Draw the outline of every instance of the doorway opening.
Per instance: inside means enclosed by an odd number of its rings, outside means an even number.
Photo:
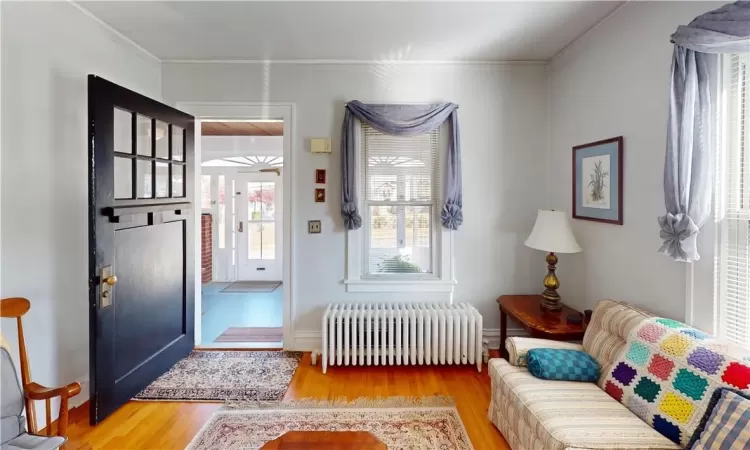
[[[283,348],[283,335],[284,261],[283,241],[284,217],[284,119],[265,119],[261,120],[201,120],[201,266],[202,296],[200,318],[201,337],[200,346],[214,348]]]

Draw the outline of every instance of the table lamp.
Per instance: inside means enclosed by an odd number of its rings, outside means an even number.
[[[560,285],[559,281],[555,274],[555,267],[558,261],[557,253],[579,253],[581,249],[576,240],[564,211],[539,210],[537,218],[531,233],[525,242],[526,247],[549,252],[546,258],[548,266],[548,272],[543,281],[545,289],[542,295],[543,299],[541,303],[542,308],[552,311],[561,310],[560,296],[557,291]]]

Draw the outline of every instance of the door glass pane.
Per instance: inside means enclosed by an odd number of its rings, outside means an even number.
[[[225,190],[225,175],[219,175],[218,178],[218,230],[219,248],[224,250],[225,246],[226,215]]]
[[[262,254],[261,259],[267,260],[271,260],[275,259],[275,222],[262,222],[262,233],[261,237],[262,243]]]
[[[138,198],[153,198],[152,185],[152,162],[148,161],[138,160],[136,164],[136,179],[137,183],[136,188]]]
[[[185,197],[185,189],[184,182],[185,178],[184,174],[185,166],[176,164],[172,164],[172,197]]]
[[[151,119],[145,116],[139,114],[137,117],[137,154],[147,156],[152,156],[151,139]]]
[[[129,112],[116,107],[114,109],[114,127],[113,131],[114,137],[114,150],[115,152],[132,154],[133,150],[132,143],[132,114]]]
[[[262,235],[263,230],[262,223],[248,223],[247,231],[248,233],[248,259],[253,260],[257,260],[261,259]]]
[[[248,220],[259,221],[257,220],[269,221],[273,221],[275,214],[275,182],[248,182]]]
[[[158,158],[169,159],[169,148],[168,125],[160,120],[155,120],[156,132],[156,157]]]
[[[116,199],[132,199],[132,159],[119,157],[114,157],[114,194]]]
[[[180,127],[172,125],[172,156],[174,160],[183,161],[184,159],[184,129]]]
[[[156,197],[160,198],[169,197],[169,164],[166,163],[156,162]]]

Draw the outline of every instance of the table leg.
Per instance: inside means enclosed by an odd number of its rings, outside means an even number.
[[[505,312],[501,310],[500,315],[500,353],[501,357],[507,360],[509,357],[505,343],[507,336],[507,316]]]

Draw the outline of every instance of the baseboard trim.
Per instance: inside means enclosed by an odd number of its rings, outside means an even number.
[[[320,350],[322,343],[322,335],[321,331],[297,331],[295,334],[295,346],[294,350],[299,351],[309,351]],[[483,331],[483,339],[487,340],[490,349],[500,349],[500,328],[495,328],[491,329],[485,328]],[[526,332],[522,329],[518,328],[512,328],[507,330],[507,337],[523,336],[527,336]]]

